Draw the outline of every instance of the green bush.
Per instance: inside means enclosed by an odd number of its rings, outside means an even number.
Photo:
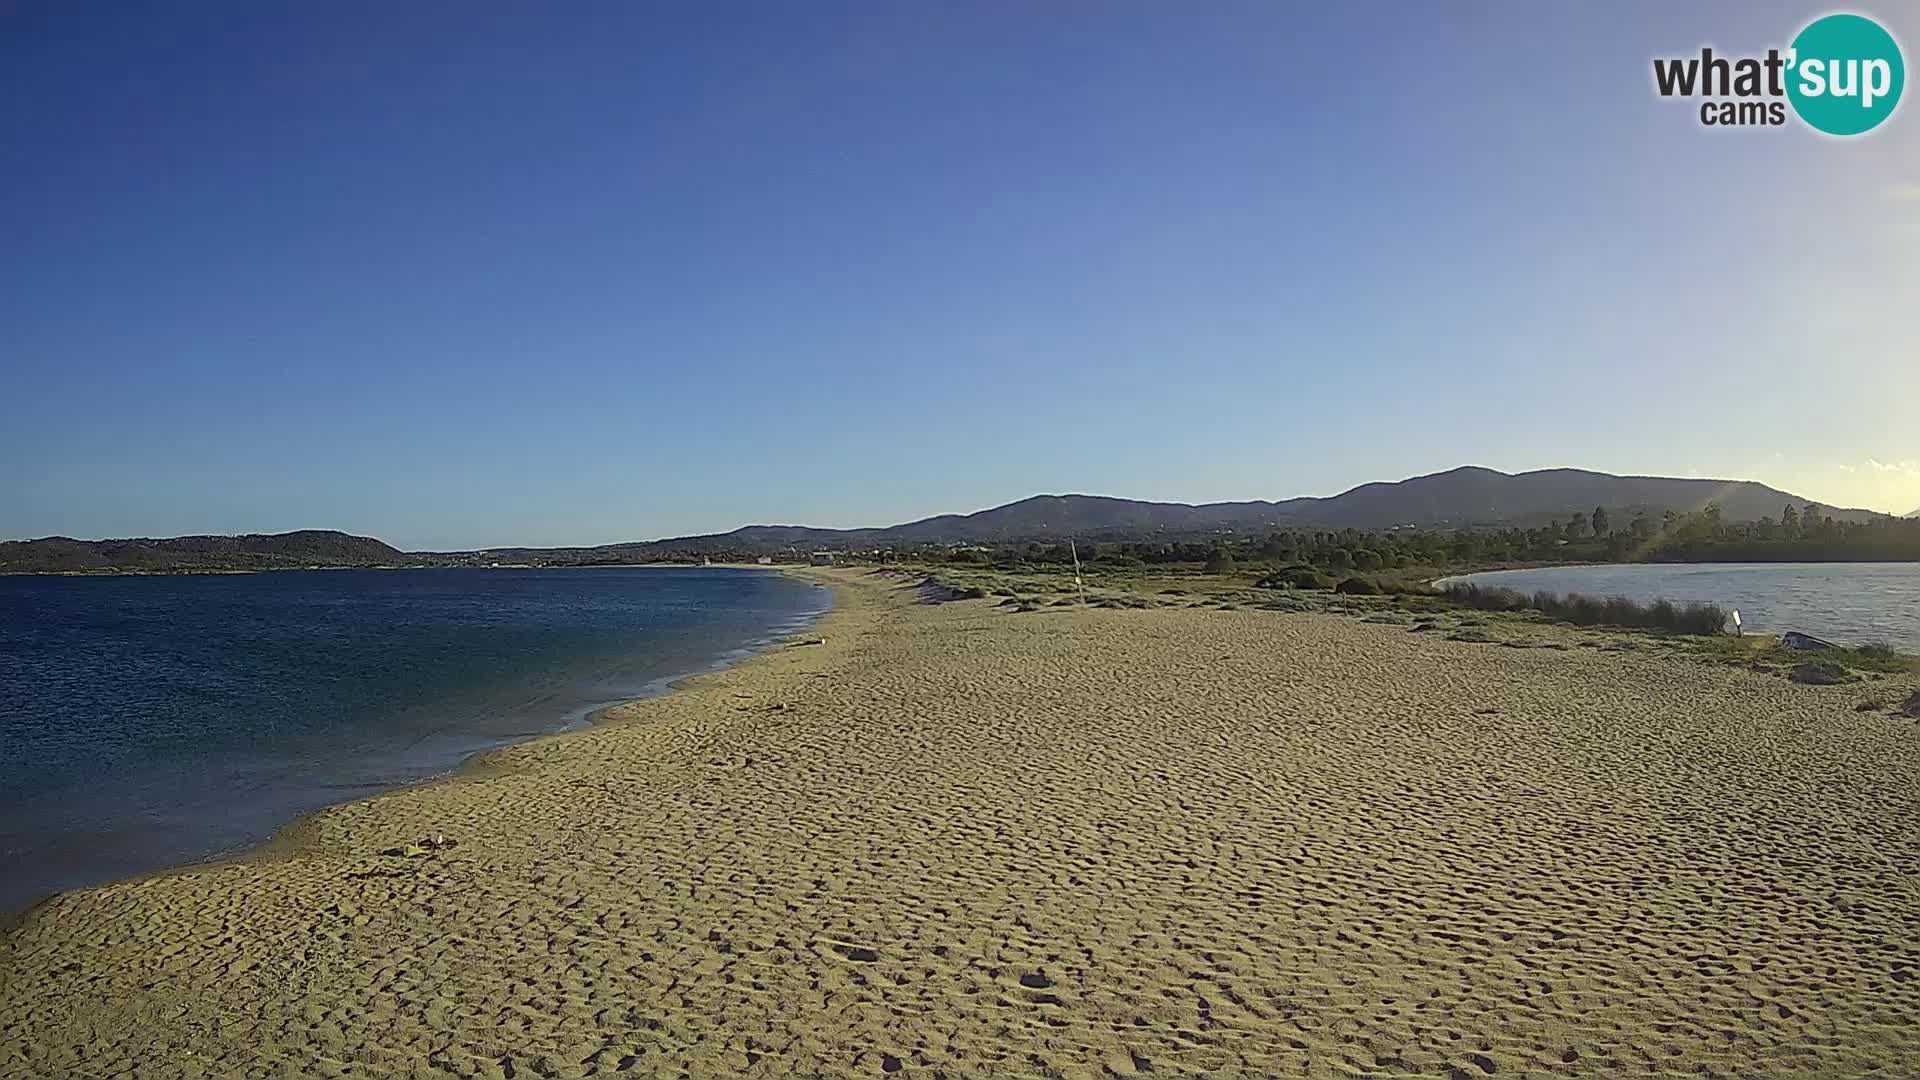
[[[1341,580],[1335,587],[1334,592],[1351,595],[1380,595],[1382,591],[1376,582],[1366,576],[1353,576]]]
[[[1334,580],[1328,575],[1310,566],[1297,565],[1288,567],[1266,577],[1257,582],[1257,587],[1272,589],[1330,589],[1334,587]]]
[[[1817,661],[1797,664],[1788,672],[1788,677],[1791,682],[1813,685],[1839,685],[1857,680],[1858,677],[1839,664],[1828,661]]]

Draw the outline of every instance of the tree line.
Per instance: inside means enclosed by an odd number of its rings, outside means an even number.
[[[1867,522],[1838,521],[1812,504],[1784,506],[1781,515],[1748,522],[1728,522],[1717,503],[1687,514],[1635,512],[1629,517],[1599,507],[1539,526],[1473,530],[1410,529],[1382,530],[1279,530],[1256,536],[1066,543],[1035,542],[940,549],[938,556],[952,562],[1016,566],[1070,565],[1077,554],[1081,564],[1096,568],[1143,568],[1199,565],[1217,573],[1239,566],[1308,566],[1332,575],[1375,573],[1405,568],[1463,569],[1517,563],[1755,561],[1863,561],[1920,560],[1920,520],[1884,519]]]

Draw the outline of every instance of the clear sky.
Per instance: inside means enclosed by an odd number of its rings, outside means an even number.
[[[602,542],[727,529],[745,523],[886,524],[1056,491],[1189,501],[1312,495],[1467,464],[1755,478],[1824,501],[1901,512],[1920,506],[1920,121],[1912,100],[1871,136],[1839,141],[1798,126],[1716,131],[1652,89],[1652,57],[1779,47],[1827,4],[1457,4],[1097,3],[346,3],[0,3],[0,538],[342,528],[413,548]],[[1920,8],[1852,8],[1878,17],[1920,61]]]

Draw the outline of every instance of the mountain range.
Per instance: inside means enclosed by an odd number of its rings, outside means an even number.
[[[656,542],[689,545],[704,542],[752,548],[937,543],[978,543],[1077,538],[1121,538],[1294,528],[1388,529],[1401,526],[1463,528],[1542,524],[1604,506],[1623,525],[1636,513],[1687,513],[1717,502],[1729,522],[1779,516],[1788,504],[1799,510],[1811,501],[1753,481],[1622,476],[1576,469],[1551,469],[1512,474],[1470,466],[1396,482],[1364,484],[1332,497],[1198,504],[1151,502],[1089,495],[1041,495],[967,515],[942,515],[887,528],[843,529],[755,525],[720,534]],[[1877,512],[1815,504],[1838,520],[1867,521],[1887,517]]]
[[[765,553],[819,547],[838,548],[1078,539],[1144,539],[1295,528],[1466,528],[1537,525],[1604,507],[1620,526],[1642,511],[1652,516],[1694,511],[1716,502],[1729,522],[1779,516],[1788,504],[1800,510],[1809,500],[1755,482],[1626,476],[1572,469],[1552,469],[1510,474],[1479,467],[1465,467],[1396,482],[1365,484],[1331,497],[1198,504],[1153,502],[1087,495],[1041,495],[970,514],[948,514],[884,528],[830,529],[784,525],[754,525],[719,534],[575,548],[499,548],[473,552],[408,554],[375,539],[316,529],[286,534],[85,541],[62,537],[0,543],[0,572],[259,569],[311,566],[384,566],[487,562],[629,562],[688,555]],[[1818,504],[1822,513],[1850,522],[1883,519],[1888,515]]]

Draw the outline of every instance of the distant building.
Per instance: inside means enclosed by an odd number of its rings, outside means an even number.
[[[835,561],[834,553],[827,551],[814,551],[809,558],[812,565],[834,565]]]
[[[771,565],[773,561],[770,556],[761,556],[756,561],[758,565]]]

